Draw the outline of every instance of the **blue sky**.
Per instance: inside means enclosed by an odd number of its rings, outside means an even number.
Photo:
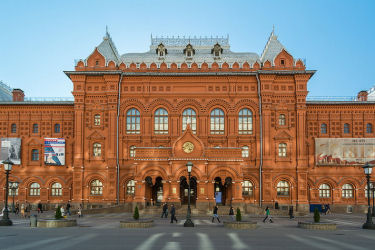
[[[229,34],[232,51],[261,53],[265,45],[273,26],[281,42],[294,57],[305,59],[307,68],[318,71],[309,82],[308,88],[311,96],[355,96],[358,91],[368,89],[375,85],[374,66],[373,60],[375,56],[375,1],[370,0],[344,1],[327,0],[317,1],[298,0],[294,1],[254,1],[250,0],[214,1],[161,1],[153,0],[113,1],[109,0],[61,1],[26,1],[0,0],[0,25],[1,29],[0,50],[0,79],[14,88],[22,88],[28,97],[71,97],[72,84],[62,70],[74,70],[74,59],[86,58],[103,39],[106,24],[120,54],[131,52],[143,52],[149,49],[151,34],[161,36],[195,36],[225,36]]]

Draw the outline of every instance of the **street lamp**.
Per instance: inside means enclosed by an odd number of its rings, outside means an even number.
[[[9,219],[8,208],[8,201],[9,183],[9,174],[11,170],[14,163],[9,159],[9,158],[1,163],[4,165],[4,169],[6,174],[6,188],[5,203],[5,207],[2,220],[0,220],[0,226],[10,226],[12,225],[12,221]]]
[[[187,162],[186,167],[187,165],[188,173],[189,182],[188,187],[188,204],[187,215],[186,220],[184,224],[184,227],[194,227],[194,224],[191,219],[191,215],[190,200],[190,191],[191,177],[191,172],[193,165],[193,163],[191,162]]]
[[[363,167],[367,180],[367,190],[368,204],[368,208],[366,224],[365,222],[362,227],[364,229],[375,229],[375,226],[372,221],[371,211],[370,200],[370,177],[372,170],[372,166],[370,166],[367,162]]]
[[[372,198],[373,202],[372,211],[372,216],[375,217],[375,208],[374,204],[375,194],[375,182],[373,183],[372,184]]]

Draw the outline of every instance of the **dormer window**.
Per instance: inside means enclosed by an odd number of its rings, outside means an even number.
[[[188,44],[184,50],[185,51],[183,51],[185,55],[187,58],[191,58],[195,53],[195,50],[194,50],[192,45],[190,44]]]
[[[218,44],[215,44],[213,49],[211,50],[211,54],[215,55],[214,56],[214,58],[219,58],[221,55],[223,51],[223,50],[220,45],[221,44],[216,43]]]
[[[167,50],[163,44],[161,43],[160,43],[157,48],[156,50],[156,54],[157,53],[159,57],[165,57],[166,53],[167,55]]]

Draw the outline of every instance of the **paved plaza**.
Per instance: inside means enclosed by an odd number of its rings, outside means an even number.
[[[284,217],[274,217],[274,223],[263,223],[261,217],[251,217],[246,219],[258,222],[258,228],[254,230],[231,230],[223,227],[222,223],[212,223],[210,217],[193,217],[196,228],[183,228],[183,221],[180,216],[178,223],[171,224],[169,219],[154,218],[155,226],[148,229],[133,229],[119,228],[119,221],[132,215],[128,214],[94,214],[78,219],[79,226],[71,228],[58,228],[50,229],[29,227],[29,220],[13,216],[14,227],[0,227],[0,249],[9,250],[36,249],[40,250],[45,249],[128,249],[147,250],[156,249],[197,249],[201,250],[220,249],[347,249],[362,250],[375,248],[375,231],[360,229],[365,219],[365,215],[354,214],[348,215],[337,214],[322,216],[322,222],[333,222],[338,224],[338,231],[314,231],[297,228],[298,220],[304,221],[311,220],[312,216],[290,220]],[[45,212],[42,217],[50,217],[53,215]],[[226,216],[221,220],[230,220]]]

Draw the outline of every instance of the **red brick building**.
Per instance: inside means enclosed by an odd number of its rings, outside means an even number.
[[[0,138],[21,138],[20,164],[14,166],[10,177],[11,181],[20,183],[15,194],[15,201],[35,203],[40,201],[45,204],[66,203],[107,206],[115,203],[144,206],[165,202],[183,204],[187,202],[187,161],[193,163],[191,176],[193,204],[199,208],[206,208],[215,203],[238,205],[249,209],[253,206],[273,204],[277,201],[281,205],[293,205],[302,210],[308,209],[309,204],[331,203],[333,209],[346,209],[349,205],[357,209],[366,204],[365,193],[366,183],[360,160],[351,163],[348,159],[359,157],[360,152],[342,156],[316,154],[316,138],[330,138],[365,139],[374,138],[375,103],[367,100],[364,92],[354,101],[307,101],[307,83],[316,71],[306,69],[303,61],[292,56],[272,32],[262,54],[231,52],[228,38],[151,38],[150,51],[143,53],[131,53],[120,55],[108,33],[103,40],[86,59],[77,61],[74,71],[64,72],[72,81],[73,101],[25,101],[21,90],[13,90],[13,101],[0,102]],[[65,164],[49,165],[45,147],[45,138],[65,138]],[[331,144],[320,144],[323,151],[342,152],[340,142],[333,139]],[[0,184],[5,187],[5,176],[1,171]],[[369,151],[364,158],[372,160]],[[0,197],[5,197],[3,188]]]

